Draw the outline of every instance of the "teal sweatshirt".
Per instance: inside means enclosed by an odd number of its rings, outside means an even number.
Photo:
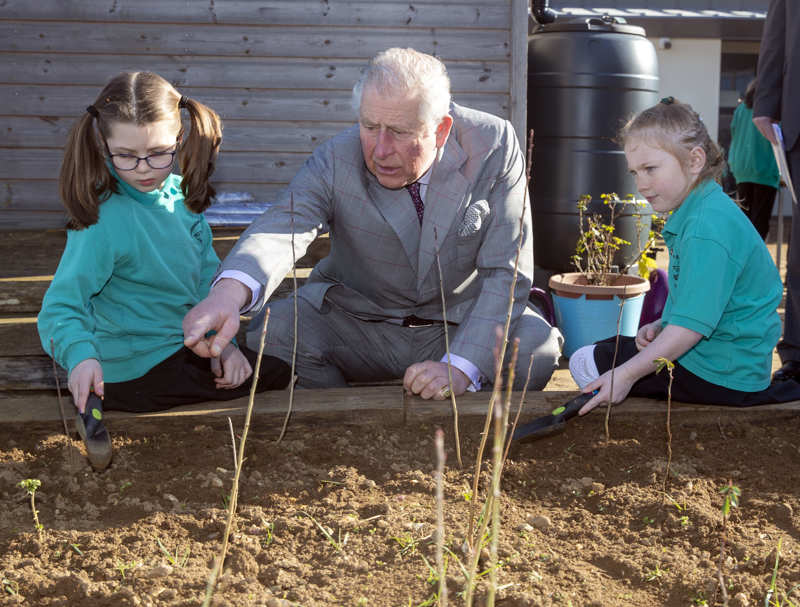
[[[204,217],[188,210],[184,205],[179,176],[173,174],[166,179],[161,189],[142,194],[117,178],[118,193],[113,194],[99,206],[99,222],[85,229],[68,231],[66,247],[53,280],[45,295],[38,319],[38,330],[43,348],[50,355],[52,338],[56,361],[69,372],[81,361],[93,357],[101,363],[105,381],[113,383],[138,378],[181,348],[183,344],[182,320],[187,311],[206,296],[219,261],[212,247],[212,233]]]
[[[737,183],[755,183],[778,188],[780,179],[779,171],[770,142],[759,131],[752,121],[752,109],[746,107],[745,103],[740,103],[735,110],[731,126],[732,139],[728,156],[728,165]]]

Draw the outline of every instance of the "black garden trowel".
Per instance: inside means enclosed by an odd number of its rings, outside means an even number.
[[[596,392],[581,394],[564,404],[552,410],[550,414],[537,418],[530,422],[517,428],[513,435],[512,440],[533,440],[556,433],[564,429],[567,421],[577,415],[579,411],[596,393]]]

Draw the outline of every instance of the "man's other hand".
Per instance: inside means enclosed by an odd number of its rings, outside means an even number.
[[[765,138],[771,142],[777,144],[778,142],[772,126],[775,122],[773,119],[767,116],[754,116],[752,120],[754,124]]]
[[[448,367],[447,363],[428,360],[414,364],[407,368],[403,381],[404,388],[408,393],[416,394],[425,399],[443,400],[450,397],[448,374]],[[456,396],[463,394],[471,383],[470,379],[460,370],[454,366],[451,367],[453,391]]]
[[[236,334],[240,326],[239,311],[251,298],[250,289],[235,279],[224,278],[215,285],[207,297],[191,309],[183,319],[184,344],[199,356],[207,358],[218,357]],[[205,338],[209,331],[217,331],[214,335]]]

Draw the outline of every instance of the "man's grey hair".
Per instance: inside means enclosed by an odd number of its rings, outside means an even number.
[[[363,90],[368,87],[374,87],[379,93],[391,95],[403,94],[412,97],[418,97],[420,101],[420,119],[423,124],[436,125],[448,114],[451,99],[449,78],[444,64],[437,58],[410,48],[390,48],[378,54],[374,57],[353,89],[352,100],[353,107],[359,115]]]

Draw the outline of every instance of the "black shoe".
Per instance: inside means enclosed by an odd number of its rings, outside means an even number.
[[[102,400],[92,392],[88,398],[84,413],[77,412],[76,421],[76,429],[84,443],[89,461],[94,470],[101,471],[108,466],[112,458],[112,445],[110,436],[103,423]]]
[[[793,380],[800,381],[800,361],[794,360],[787,360],[773,375],[773,381],[782,381]]]

